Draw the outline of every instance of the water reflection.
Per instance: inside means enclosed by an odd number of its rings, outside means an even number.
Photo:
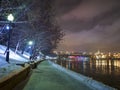
[[[66,58],[65,60],[65,57],[63,61],[63,59],[59,60],[55,60],[54,62],[69,69],[79,73],[83,74],[87,76],[92,77],[92,78],[102,82],[116,88],[120,89],[120,60],[93,60],[89,58],[83,57],[77,58],[79,57],[74,57],[76,58]]]

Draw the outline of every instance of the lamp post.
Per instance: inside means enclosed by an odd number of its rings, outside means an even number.
[[[34,42],[33,41],[29,41],[28,44],[29,52],[31,56],[32,54],[32,48],[33,50]]]
[[[6,60],[9,64],[9,53],[10,41],[10,37],[12,28],[11,27],[11,23],[13,22],[14,18],[12,14],[9,14],[7,18],[7,19],[9,22],[9,28],[6,29],[10,29],[8,31],[8,38],[7,49],[6,56]]]
[[[35,41],[30,41],[28,42],[29,50],[30,58],[29,59],[31,60],[33,56],[32,54],[33,54],[34,42]]]

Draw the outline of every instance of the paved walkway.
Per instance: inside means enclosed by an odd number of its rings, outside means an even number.
[[[24,90],[91,90],[90,88],[83,84],[79,82],[72,78],[60,71],[59,71],[53,67],[51,67],[53,66],[49,64],[48,61],[45,61],[41,62],[38,66],[38,68],[34,70],[29,80],[26,85],[23,89]]]

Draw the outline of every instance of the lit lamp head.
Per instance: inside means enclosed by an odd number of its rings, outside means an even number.
[[[29,45],[33,45],[33,41],[29,41],[28,43]]]
[[[10,26],[8,25],[6,25],[6,29],[9,30],[10,28]]]
[[[14,16],[11,14],[9,14],[7,18],[9,22],[10,20],[11,22],[14,20]]]

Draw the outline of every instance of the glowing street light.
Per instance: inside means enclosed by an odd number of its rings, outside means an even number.
[[[9,14],[7,18],[8,21],[12,22],[14,20],[14,16],[11,14]]]
[[[15,17],[11,14],[9,14],[7,18],[7,19],[9,22],[9,26],[6,27],[6,30],[7,28],[9,32],[8,33],[8,40],[6,52],[6,60],[9,64],[9,53],[10,41],[11,30],[12,30],[11,26],[11,22],[13,22],[14,18]]]
[[[6,25],[6,29],[9,30],[10,28],[10,26],[8,25]]]
[[[34,41],[30,41],[28,42],[29,48],[28,46],[30,55],[29,59],[31,60],[32,58],[32,52],[34,51],[32,51],[34,47]]]
[[[29,45],[33,45],[33,41],[29,41],[28,44]]]

